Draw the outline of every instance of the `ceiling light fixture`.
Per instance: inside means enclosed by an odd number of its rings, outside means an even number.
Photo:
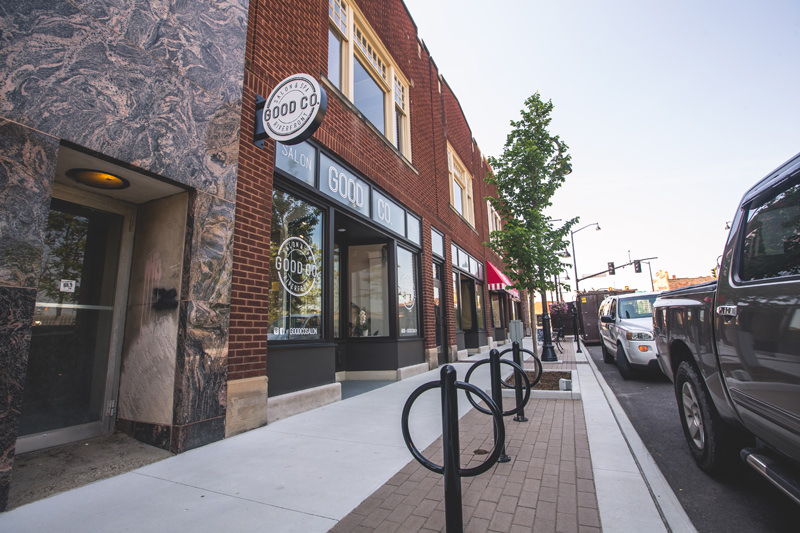
[[[126,179],[105,172],[88,169],[71,169],[66,172],[66,175],[77,182],[90,187],[109,190],[116,190],[128,188],[130,184]]]

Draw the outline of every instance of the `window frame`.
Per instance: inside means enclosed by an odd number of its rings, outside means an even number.
[[[490,234],[495,231],[502,231],[502,219],[494,207],[493,207],[491,202],[487,199],[487,206],[488,228]]]
[[[366,72],[383,92],[383,125],[372,124],[366,116],[363,117],[403,156],[411,162],[411,136],[409,103],[410,97],[410,84],[356,4],[348,0],[329,0],[329,35],[331,31],[340,40],[339,75],[341,81],[339,85],[329,78],[330,72],[325,73],[329,80],[358,110],[354,100],[355,91],[354,82],[355,61],[359,61]],[[336,6],[344,16],[337,16]],[[328,64],[331,64],[330,49],[328,55]]]
[[[457,154],[450,143],[448,141],[447,148],[450,200],[450,204],[454,211],[460,215],[471,227],[475,228],[474,203],[474,197],[472,183],[472,177],[467,168]],[[455,184],[460,188],[461,212],[456,207],[456,195]]]
[[[800,188],[800,173],[790,179],[760,194],[744,205],[736,222],[740,224],[735,265],[734,270],[735,274],[735,281],[737,285],[745,286],[755,284],[771,283],[787,281],[795,281],[800,279],[800,274],[794,272],[765,274],[754,269],[752,273],[748,268],[755,259],[754,257],[747,257],[747,249],[748,239],[753,230],[751,226],[754,218],[760,216],[764,207],[769,203],[774,202],[779,196],[788,194],[790,190]],[[752,275],[747,278],[747,273],[764,275],[758,276]],[[754,241],[763,245],[763,236],[760,241]],[[766,253],[761,257],[767,257]]]

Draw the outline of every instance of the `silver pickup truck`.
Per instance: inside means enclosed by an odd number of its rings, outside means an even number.
[[[719,473],[739,457],[800,504],[800,158],[799,154],[747,190],[736,212],[722,257],[717,281],[662,293],[653,308],[654,331],[660,368],[674,383],[683,428],[689,448],[700,468],[712,474]]]

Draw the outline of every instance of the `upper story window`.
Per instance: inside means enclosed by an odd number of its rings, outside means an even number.
[[[500,216],[488,200],[487,201],[487,208],[488,218],[489,232],[502,231],[502,220]]]
[[[329,0],[328,78],[355,106],[374,127],[391,142],[402,155],[411,160],[409,109],[408,111],[408,82],[362,14],[354,4],[343,0]]]
[[[472,178],[467,171],[465,166],[458,157],[450,144],[448,142],[448,165],[450,177],[450,189],[451,205],[471,226],[475,227],[473,199]]]

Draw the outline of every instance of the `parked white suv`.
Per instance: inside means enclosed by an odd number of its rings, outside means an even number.
[[[652,311],[653,305],[659,293],[634,293],[610,296],[605,299],[600,306],[598,323],[604,362],[611,363],[616,359],[618,369],[624,380],[635,378],[635,373],[638,368],[658,368],[656,347],[654,341]]]

